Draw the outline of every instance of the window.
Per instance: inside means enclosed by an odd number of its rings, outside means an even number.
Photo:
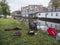
[[[39,14],[40,16],[40,13]]]
[[[58,16],[58,13],[56,13],[56,16]]]
[[[48,15],[48,13],[44,14],[47,15]]]
[[[60,10],[59,11],[60,13]]]
[[[57,28],[57,25],[55,25],[55,28]]]
[[[52,28],[52,23],[51,26]]]
[[[52,16],[53,16],[52,12],[51,15]]]

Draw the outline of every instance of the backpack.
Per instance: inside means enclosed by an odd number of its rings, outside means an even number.
[[[49,35],[55,37],[57,33],[53,28],[48,28],[47,31]]]

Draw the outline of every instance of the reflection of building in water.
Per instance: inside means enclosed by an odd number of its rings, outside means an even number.
[[[40,25],[45,25],[45,21],[37,20],[38,24],[36,25],[42,26]]]
[[[48,26],[59,30],[60,28],[60,24],[59,23],[47,22]]]
[[[38,20],[37,19],[38,25],[39,26],[41,26],[42,25],[54,28],[58,30],[60,30],[60,24],[58,23],[49,22]]]

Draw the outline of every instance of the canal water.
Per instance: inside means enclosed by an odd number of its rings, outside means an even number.
[[[45,21],[39,20],[35,20],[39,23],[36,25],[41,26],[43,26],[41,25],[45,26],[54,28],[57,32],[60,32],[60,23],[52,22]]]
[[[51,21],[53,22],[47,21],[45,21],[37,19],[32,19],[30,20],[34,20],[32,21],[37,23],[37,26],[45,26],[54,28],[57,32],[60,32],[60,23],[58,23]],[[27,25],[29,21],[28,19],[24,19],[22,20],[26,21]]]

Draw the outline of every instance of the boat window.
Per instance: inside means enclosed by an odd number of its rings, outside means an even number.
[[[47,15],[48,15],[48,13],[44,14]]]
[[[56,16],[58,16],[58,13],[56,13]]]
[[[52,28],[52,23],[51,26]]]
[[[40,13],[39,14],[40,16]]]
[[[52,12],[51,15],[52,16],[53,16]]]

